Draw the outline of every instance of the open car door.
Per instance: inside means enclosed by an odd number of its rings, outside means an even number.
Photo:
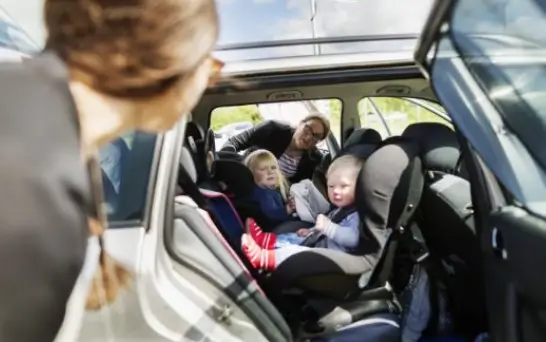
[[[436,2],[423,33],[416,55],[417,61],[432,83],[436,93],[462,134],[464,161],[470,175],[477,228],[483,251],[489,331],[492,341],[528,342],[544,341],[546,337],[546,278],[541,275],[546,266],[546,38],[546,2],[537,0],[497,1],[476,0],[442,1]]]

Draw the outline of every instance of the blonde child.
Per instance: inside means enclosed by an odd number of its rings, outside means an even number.
[[[262,211],[269,219],[279,222],[290,220],[295,211],[295,207],[292,200],[288,198],[288,185],[279,167],[277,159],[269,150],[259,149],[249,154],[245,159],[244,163],[250,170],[254,177],[254,181],[256,185],[252,193],[252,199],[259,203]]]

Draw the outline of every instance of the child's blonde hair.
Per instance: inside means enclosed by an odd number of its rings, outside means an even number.
[[[277,166],[277,170],[278,178],[278,182],[277,186],[285,202],[288,198],[288,183],[284,175],[279,168],[278,161],[274,154],[267,150],[263,149],[259,149],[252,152],[245,158],[244,163],[250,170],[254,175],[254,171],[258,163],[263,162],[270,162]]]
[[[335,159],[329,167],[326,176],[327,180],[331,175],[331,174],[340,169],[348,171],[353,171],[356,173],[355,178],[364,164],[363,160],[351,155],[344,155]]]

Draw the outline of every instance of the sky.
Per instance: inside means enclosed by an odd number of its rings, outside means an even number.
[[[317,36],[335,36],[351,34],[406,33],[419,33],[426,17],[432,0],[316,0],[315,32]],[[301,38],[312,38],[311,9],[311,0],[217,0],[220,15],[221,31],[220,44],[278,39]],[[38,43],[43,42],[45,35],[42,18],[42,13],[43,0],[0,0],[0,4],[9,12]]]
[[[240,42],[252,42],[277,39],[312,38],[314,28],[315,36],[322,37],[375,34],[420,33],[429,11],[434,0],[264,0],[216,0],[220,15],[221,33],[219,45]],[[40,44],[44,42],[45,32],[43,27],[42,12],[43,0],[0,0],[0,5],[10,13],[36,42]],[[484,17],[484,12],[477,14],[480,7],[489,13],[494,8],[512,3],[521,8],[521,1],[501,0],[484,0],[472,1],[462,1],[470,6],[463,20],[477,15],[486,20],[473,20],[487,24],[493,22]],[[519,16],[525,9],[518,11],[512,7],[507,12],[509,16]],[[311,20],[311,5],[314,1],[317,14],[312,24]],[[306,53],[313,48],[308,46]]]
[[[316,16],[314,22],[316,36],[325,37],[364,34],[371,34],[420,33],[433,0],[315,0]],[[218,0],[222,32],[221,30],[220,44],[245,41],[258,41],[275,39],[306,38],[312,38],[311,7],[312,0]]]

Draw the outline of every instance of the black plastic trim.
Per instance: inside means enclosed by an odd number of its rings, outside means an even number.
[[[353,83],[375,81],[423,78],[423,75],[414,63],[402,63],[400,64],[377,67],[357,67],[323,70],[315,70],[304,72],[264,73],[238,77],[233,81],[227,80],[220,82],[217,86],[206,91],[206,95],[233,93],[234,92],[245,92],[255,90],[289,88],[295,85],[302,86],[316,86],[334,84]]]
[[[240,43],[228,44],[216,47],[214,51],[231,51],[252,49],[269,48],[307,45],[328,44],[351,43],[356,43],[395,40],[417,40],[420,35],[412,34],[386,34],[382,35],[357,35],[351,36],[329,37],[294,39],[267,41],[258,42]]]

